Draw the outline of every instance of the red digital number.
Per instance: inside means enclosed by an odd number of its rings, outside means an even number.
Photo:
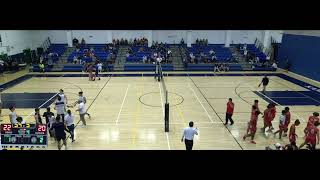
[[[44,125],[39,125],[38,128],[38,132],[45,132],[46,130],[46,126]]]
[[[3,130],[6,131],[11,131],[12,125],[10,124],[4,124],[3,126]]]

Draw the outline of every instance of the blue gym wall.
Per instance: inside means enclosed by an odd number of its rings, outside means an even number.
[[[320,81],[320,37],[312,36],[301,35],[283,34],[281,46],[279,49],[278,56],[279,67],[284,68],[286,60],[287,58],[291,64],[290,71],[304,76],[315,80]]]

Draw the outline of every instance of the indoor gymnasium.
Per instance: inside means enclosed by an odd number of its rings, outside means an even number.
[[[1,136],[1,149],[6,150],[195,150],[280,150],[317,149],[319,141],[320,79],[317,63],[320,43],[320,31],[250,30],[0,30],[0,40]]]

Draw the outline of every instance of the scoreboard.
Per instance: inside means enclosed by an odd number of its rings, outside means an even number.
[[[1,124],[1,145],[3,149],[12,148],[22,148],[20,147],[29,148],[47,148],[47,127],[46,125],[36,124]]]

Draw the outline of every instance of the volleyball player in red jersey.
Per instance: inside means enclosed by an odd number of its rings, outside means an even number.
[[[264,126],[261,130],[263,131],[261,132],[265,132],[265,128],[270,126],[271,121],[269,120],[270,118],[269,119],[271,108],[272,107],[270,103],[267,107],[267,109],[265,109],[262,117],[264,121]]]
[[[268,118],[269,124],[268,122],[269,127],[269,131],[273,130],[274,129],[272,125],[272,121],[273,121],[276,115],[276,108],[274,103],[271,103],[271,107]]]
[[[287,134],[288,129],[291,119],[291,115],[289,107],[285,107],[286,115],[284,131],[284,136],[283,134],[284,137],[288,135]]]
[[[307,127],[305,130],[306,137],[305,142],[300,145],[299,149],[300,149],[307,144],[309,144],[311,147],[310,151],[311,150],[315,150],[316,146],[316,144],[319,144],[319,129],[317,128],[319,125],[320,124],[319,121],[315,121],[313,125],[311,124],[308,126]]]
[[[310,125],[314,125],[314,122],[318,121],[319,123],[320,121],[318,115],[319,117],[319,113],[315,112],[314,112],[312,116],[310,116],[308,120],[307,127]]]
[[[296,133],[296,127],[300,125],[300,121],[298,119],[296,120],[295,121],[293,125],[291,125],[289,132],[289,140],[291,145],[294,150],[297,150],[298,148],[296,145],[296,138],[298,137]]]
[[[260,111],[258,111],[257,107],[253,105],[252,108],[251,118],[248,124],[247,132],[246,135],[243,136],[243,140],[244,140],[248,137],[251,137],[251,143],[256,144],[255,140],[254,142],[254,138],[256,131],[257,127],[257,123],[258,117],[260,113]]]
[[[234,124],[234,120],[233,122],[232,117],[234,109],[234,103],[232,102],[232,98],[229,98],[229,100],[227,104],[226,117],[226,121],[224,125],[227,125],[228,124],[228,120],[230,120],[231,124],[229,125],[233,125]]]

